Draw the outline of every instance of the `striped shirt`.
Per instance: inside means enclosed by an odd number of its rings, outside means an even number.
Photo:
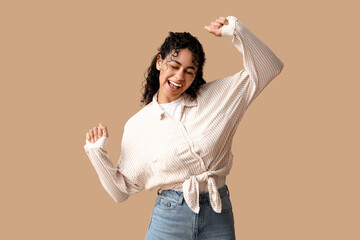
[[[165,111],[169,116],[180,121],[181,111],[181,107],[182,99],[181,97],[171,102],[159,104]],[[204,193],[208,192],[208,186],[207,181],[199,181],[199,191],[200,193]],[[216,181],[217,188],[219,188],[225,185],[226,176],[222,177],[219,177],[215,178],[215,183]],[[173,190],[182,191],[181,186],[177,189],[173,189]]]
[[[221,36],[229,36],[237,50],[243,55],[243,61],[244,69],[233,75],[217,79],[202,85],[196,98],[192,98],[187,93],[183,93],[180,115],[180,120],[175,119],[168,115],[157,101],[158,91],[153,97],[152,101],[135,114],[125,123],[121,145],[121,154],[115,169],[105,147],[107,138],[103,137],[92,145],[87,140],[84,148],[99,177],[104,188],[116,202],[125,201],[131,195],[143,190],[164,189],[181,190],[190,209],[195,213],[199,213],[199,184],[203,182],[207,184],[211,206],[215,212],[220,213],[222,208],[218,187],[223,184],[232,167],[233,157],[231,150],[233,137],[241,119],[249,105],[262,91],[283,69],[283,62],[237,18],[231,16],[227,17],[230,24],[221,26]]]

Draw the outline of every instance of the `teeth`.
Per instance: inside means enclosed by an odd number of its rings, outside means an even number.
[[[176,86],[179,87],[183,86],[178,84],[177,84],[169,80],[169,82],[170,82]]]

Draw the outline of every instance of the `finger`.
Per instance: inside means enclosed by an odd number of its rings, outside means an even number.
[[[90,131],[89,129],[89,133],[91,140],[91,142],[94,143],[94,133],[92,128]]]
[[[215,21],[219,22],[224,25],[228,25],[228,21],[227,18],[223,17],[220,17]]]
[[[210,29],[213,29],[215,31],[218,29],[217,26],[211,25],[209,25]]]
[[[223,20],[217,19],[216,22],[222,25],[226,24],[225,23],[225,20]]]
[[[86,134],[86,140],[89,141],[90,141],[90,136],[88,132]]]
[[[211,22],[211,26],[212,26],[217,29],[223,26],[222,25],[222,24],[218,22]]]
[[[107,127],[100,123],[99,124],[102,130],[105,137],[109,137],[108,130],[107,132]]]
[[[211,26],[205,26],[204,28],[210,33],[214,34],[215,36],[219,36],[220,33],[218,32],[221,30],[217,29],[216,29]]]
[[[214,33],[215,28],[214,30],[212,27],[208,26],[204,26],[205,29],[210,33]]]
[[[97,141],[98,137],[98,131],[97,127],[94,127],[93,129],[95,141]]]
[[[102,130],[99,126],[98,129],[99,138],[101,138],[103,134]]]

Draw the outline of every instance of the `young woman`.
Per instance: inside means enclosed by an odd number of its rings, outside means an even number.
[[[232,165],[233,157],[231,150],[232,139],[242,117],[251,103],[266,86],[273,79],[282,71],[284,65],[278,57],[241,22],[233,16],[220,17],[204,28],[211,34],[218,37],[231,37],[233,44],[243,56],[244,69],[235,74],[206,83],[203,77],[203,68],[205,57],[202,46],[197,38],[188,33],[170,33],[153,59],[147,73],[142,101],[146,105],[125,123],[121,147],[121,156],[115,169],[106,151],[106,143],[109,136],[108,129],[101,123],[87,132],[85,150],[97,173],[103,186],[116,202],[124,201],[134,194],[144,189],[148,190],[157,189],[158,196],[155,203],[145,239],[235,239],[234,220],[228,186],[224,183]],[[219,59],[219,64],[228,64],[227,59]]]

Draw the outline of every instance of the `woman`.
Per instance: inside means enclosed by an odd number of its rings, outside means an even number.
[[[283,64],[267,46],[252,33],[236,17],[220,17],[204,28],[211,34],[217,36],[232,37],[232,42],[243,56],[244,69],[233,75],[206,83],[202,76],[203,65],[205,61],[205,55],[199,41],[189,33],[171,33],[165,40],[149,67],[142,101],[147,105],[129,119],[125,124],[121,146],[121,156],[115,169],[106,151],[106,142],[109,136],[107,127],[101,124],[88,131],[84,147],[98,175],[103,186],[116,202],[123,202],[131,195],[143,190],[158,189],[158,198],[156,199],[146,237],[148,239],[235,239],[234,220],[229,193],[225,180],[231,169],[233,157],[231,151],[232,139],[241,119],[249,105],[267,85],[274,78],[282,71]]]

